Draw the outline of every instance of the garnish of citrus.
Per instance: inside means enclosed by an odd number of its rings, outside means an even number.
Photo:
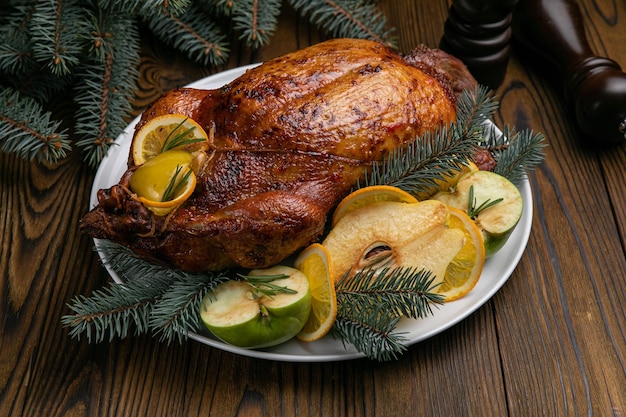
[[[446,301],[452,301],[461,298],[472,290],[478,281],[482,272],[485,260],[485,250],[483,240],[482,233],[473,220],[464,212],[464,211],[448,206],[449,214],[445,224],[448,229],[458,229],[462,230],[465,236],[465,240],[464,245],[447,267],[443,281],[436,291],[444,296]]]
[[[139,129],[134,138],[132,146],[132,153],[134,164],[138,166],[143,164],[162,152],[172,149],[177,149],[192,152],[202,149],[206,149],[208,141],[207,135],[205,131],[198,123],[184,115],[178,114],[168,114],[156,117],[150,120]]]
[[[333,215],[332,222],[332,227],[343,217],[348,213],[359,208],[375,202],[390,201],[409,203],[416,203],[418,200],[407,192],[397,187],[385,185],[378,185],[361,188],[353,192],[344,198],[337,207]]]
[[[330,257],[325,247],[318,243],[314,243],[302,251],[294,263],[295,268],[301,271],[309,279],[309,283],[311,295],[311,311],[308,319],[300,333],[296,336],[299,340],[307,342],[318,340],[327,334],[333,326],[337,313],[337,303],[334,283],[331,279],[330,271],[331,265]]]
[[[159,154],[136,169],[133,173],[130,180],[130,189],[137,194],[139,200],[149,209],[157,215],[164,216],[187,200],[192,195],[196,185],[196,176],[190,168],[192,157],[191,153],[181,150],[171,150]]]

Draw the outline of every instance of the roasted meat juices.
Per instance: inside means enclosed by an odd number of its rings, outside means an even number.
[[[473,80],[458,61],[440,52],[421,47],[405,57],[378,43],[353,39],[334,39],[276,58],[252,69],[218,90],[177,89],[165,94],[143,113],[137,129],[156,116],[172,113],[182,114],[198,122],[207,131],[209,142],[201,164],[196,168],[197,185],[190,198],[166,216],[159,216],[148,210],[131,193],[127,185],[136,167],[130,157],[127,171],[116,186],[98,192],[99,204],[81,219],[81,230],[92,237],[106,239],[125,245],[144,258],[188,271],[218,270],[230,267],[259,268],[275,264],[317,239],[323,232],[328,215],[373,162],[381,160],[389,151],[435,127],[450,123],[456,116],[455,85],[463,85]]]

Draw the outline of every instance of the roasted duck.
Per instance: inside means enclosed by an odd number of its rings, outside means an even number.
[[[403,57],[383,45],[366,40],[339,39],[324,42],[272,60],[249,71],[218,90],[177,89],[165,94],[143,113],[137,129],[151,118],[168,113],[181,113],[195,120],[209,132],[210,141],[205,160],[197,174],[198,180],[193,196],[168,216],[157,216],[145,208],[128,190],[129,179],[135,169],[132,159],[119,184],[98,193],[99,204],[83,217],[80,226],[82,231],[93,237],[107,239],[123,244],[146,259],[188,271],[215,270],[238,266],[246,268],[266,267],[277,263],[322,235],[329,212],[347,194],[369,166],[394,148],[436,126],[447,124],[455,118],[456,104],[455,91],[475,82],[459,61],[441,52],[422,47]]]

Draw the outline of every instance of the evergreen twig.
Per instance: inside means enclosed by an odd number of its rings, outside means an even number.
[[[60,130],[60,122],[51,120],[51,113],[43,110],[40,105],[30,98],[21,96],[18,92],[10,88],[0,89],[0,151],[7,153],[15,153],[26,159],[41,162],[52,162],[64,157],[70,148],[67,130]]]
[[[224,272],[217,274],[196,274],[178,273],[175,280],[171,284],[155,302],[149,317],[149,326],[155,335],[160,335],[160,340],[169,343],[175,339],[180,343],[187,339],[189,332],[197,332],[201,326],[199,315],[203,299],[214,290],[217,285],[230,278]]]
[[[301,15],[308,15],[310,22],[326,31],[334,37],[360,38],[374,40],[395,48],[396,42],[393,29],[388,29],[385,17],[372,1],[354,0],[287,0]]]
[[[333,329],[333,333],[338,335],[344,345],[350,344],[370,359],[385,361],[395,359],[407,349],[406,343],[407,339],[401,334],[394,332],[400,319],[397,315],[392,314],[382,306],[376,306],[371,309],[364,310],[360,304],[353,306],[343,306],[338,313]]]
[[[444,304],[444,298],[433,291],[438,284],[433,284],[435,277],[430,271],[408,268],[384,268],[382,269],[367,269],[359,272],[349,279],[342,279],[336,284],[337,301],[340,306],[356,304],[362,304],[364,308],[379,305],[385,305],[389,310],[397,315],[412,318],[422,318],[432,314],[432,306]]]
[[[485,147],[491,151],[497,163],[494,172],[506,177],[513,183],[518,183],[525,178],[527,172],[531,171],[543,161],[544,157],[544,151],[547,144],[543,134],[526,129],[518,132],[508,126],[504,126],[501,134],[497,134],[494,129],[488,136]]]
[[[76,114],[76,132],[80,138],[76,144],[84,150],[84,158],[90,166],[96,167],[127,123],[124,117],[132,111],[130,102],[138,74],[136,69],[139,59],[139,36],[135,21],[122,13],[107,13],[99,12],[90,19],[91,53],[89,57],[82,65],[83,76],[75,87],[76,94],[74,99],[78,106]]]
[[[280,12],[281,0],[267,0],[263,1],[257,0],[240,0],[236,8],[233,12],[234,29],[241,32],[240,39],[244,41],[249,47],[256,49],[269,43],[270,38],[273,34],[277,24],[278,16]]]
[[[180,16],[176,16],[166,11],[161,14],[153,14],[147,21],[149,28],[163,41],[184,53],[189,57],[202,65],[217,66],[223,63],[227,59],[229,51],[225,44],[225,37],[208,14],[193,4]]]

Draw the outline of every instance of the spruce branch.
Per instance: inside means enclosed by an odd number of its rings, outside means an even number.
[[[287,0],[302,16],[308,15],[310,22],[321,28],[334,37],[346,37],[368,39],[377,41],[393,48],[396,48],[396,41],[393,35],[393,29],[387,29],[386,18],[373,2],[360,0]]]
[[[51,120],[51,113],[44,111],[40,105],[31,98],[23,97],[16,91],[10,88],[0,89],[0,151],[8,153],[14,153],[25,159],[41,162],[54,162],[65,157],[70,148],[70,144],[66,130],[60,130],[60,122]]]
[[[28,24],[32,18],[35,8],[34,4],[29,6],[16,6],[13,10],[9,10],[4,25],[0,26],[0,39],[4,39],[0,46],[0,72],[4,72],[11,75],[15,75],[22,72],[31,71],[35,65],[32,55],[32,49],[31,35]]]
[[[373,185],[385,184],[395,186],[413,194],[430,194],[437,186],[436,182],[452,172],[459,171],[472,155],[477,145],[475,139],[464,135],[458,129],[458,124],[447,127],[439,128],[413,139],[403,148],[395,148],[380,164],[374,164],[369,175],[365,179],[364,184],[358,183],[357,188]]]
[[[360,271],[353,277],[340,280],[336,285],[337,303],[342,306],[360,304],[362,309],[371,308],[378,305],[384,305],[390,311],[397,315],[412,318],[422,318],[433,314],[432,306],[444,304],[444,297],[434,292],[438,284],[433,284],[435,277],[431,272],[408,267],[404,268],[387,268],[378,269],[367,269]]]
[[[508,126],[504,126],[500,135],[496,134],[495,129],[488,136],[485,147],[491,151],[497,163],[494,172],[506,177],[513,183],[519,183],[525,176],[527,171],[531,171],[543,161],[544,157],[544,150],[547,145],[543,134],[527,129],[518,132],[514,129]]]
[[[148,25],[152,32],[164,42],[183,52],[191,59],[202,65],[215,66],[222,64],[227,58],[229,50],[225,45],[225,36],[221,33],[209,14],[192,4],[182,16],[176,16],[166,11],[161,14],[150,16],[147,20]]]
[[[395,359],[407,349],[406,344],[407,340],[402,334],[394,332],[400,319],[397,315],[392,314],[383,306],[376,306],[371,309],[364,309],[361,304],[343,306],[339,309],[333,328],[333,333],[339,337],[344,345],[350,344],[369,358],[380,361],[386,361]]]
[[[244,41],[246,45],[254,49],[257,49],[264,45],[268,44],[276,28],[278,17],[280,13],[281,0],[241,0],[233,11],[234,29],[241,32],[240,39]]]
[[[217,285],[229,279],[226,271],[215,274],[197,274],[179,273],[169,287],[154,304],[149,319],[149,325],[155,335],[160,335],[160,340],[169,343],[175,339],[180,343],[187,339],[189,332],[197,332],[201,325],[199,315],[203,299],[214,291]]]
[[[134,15],[144,15],[142,16],[158,14],[165,11],[173,15],[179,15],[185,12],[192,0],[97,0],[97,3],[100,9]]]
[[[81,67],[83,76],[76,86],[74,99],[78,106],[76,114],[76,132],[80,137],[76,145],[84,150],[84,159],[91,166],[95,167],[106,153],[119,133],[123,130],[127,123],[125,118],[131,111],[131,99],[138,74],[136,68],[139,58],[139,37],[135,20],[126,16],[122,13],[114,13],[106,14],[101,12],[89,20],[91,22],[90,33],[95,34],[91,54]]]
[[[84,36],[84,26],[80,23],[85,20],[85,9],[79,5],[78,0],[51,0],[38,2],[31,21],[31,28],[33,39],[33,53],[34,59],[48,66],[52,73],[56,75],[67,75],[79,63],[82,50],[81,40]]]

